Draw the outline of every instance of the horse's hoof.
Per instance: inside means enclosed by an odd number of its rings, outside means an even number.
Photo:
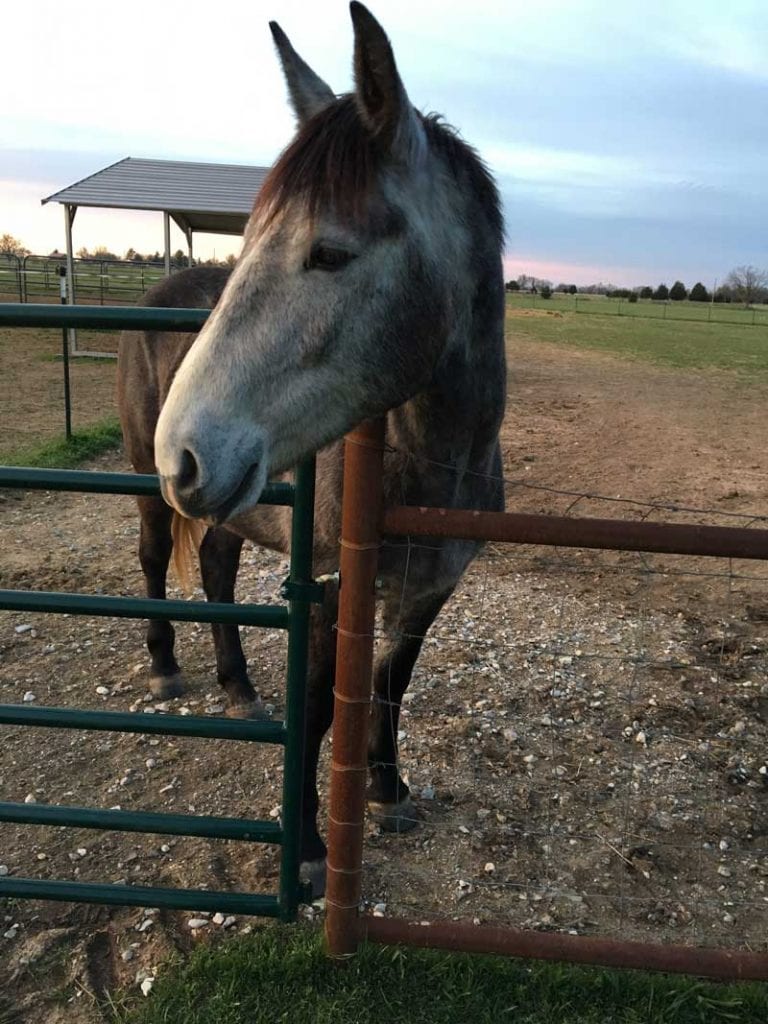
[[[253,701],[245,701],[234,704],[229,704],[226,708],[225,712],[226,716],[232,718],[258,720],[266,720],[270,718],[270,714],[261,700],[257,699]]]
[[[169,676],[152,676],[149,681],[149,688],[152,696],[160,700],[167,700],[179,697],[187,692],[187,687],[180,672]]]
[[[410,831],[419,824],[419,820],[415,805],[408,795],[398,803],[386,803],[370,800],[368,802],[368,810],[373,820],[383,831],[395,833],[402,833]]]
[[[311,899],[314,900],[324,896],[326,887],[326,877],[327,873],[326,864],[326,860],[324,858],[316,860],[300,862],[299,877],[301,883],[309,887],[311,894]]]

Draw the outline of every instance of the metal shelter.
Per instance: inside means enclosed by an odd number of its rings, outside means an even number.
[[[268,172],[266,167],[125,157],[119,161],[43,199],[41,203],[56,202],[64,205],[65,217],[68,303],[75,303],[72,228],[77,210],[80,206],[163,212],[165,269],[170,275],[170,224],[171,218],[184,233],[187,240],[190,266],[193,258],[193,233],[197,232],[238,235],[242,234],[256,196]]]

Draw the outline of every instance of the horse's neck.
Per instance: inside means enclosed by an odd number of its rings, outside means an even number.
[[[430,387],[387,415],[387,445],[392,451],[390,474],[402,500],[433,504],[454,504],[465,485],[467,474],[490,474],[497,471],[498,433],[505,406],[506,378],[502,322],[490,310],[499,307],[489,304],[489,315],[474,320],[471,330],[460,343],[451,346],[438,364]]]

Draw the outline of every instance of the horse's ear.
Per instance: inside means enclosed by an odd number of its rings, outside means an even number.
[[[288,38],[276,21],[269,24],[288,87],[291,102],[300,127],[313,116],[333,102],[336,97],[330,88],[306,63],[295,51]]]
[[[361,116],[373,135],[399,159],[408,160],[421,149],[423,141],[423,129],[410,102],[398,72],[390,42],[382,27],[363,4],[352,0],[350,7],[355,39],[354,61],[355,97]]]

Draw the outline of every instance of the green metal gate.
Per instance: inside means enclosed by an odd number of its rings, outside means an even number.
[[[288,632],[285,721],[249,721],[174,715],[151,716],[141,713],[92,711],[0,704],[0,724],[202,737],[284,745],[282,812],[280,822],[206,816],[117,811],[65,806],[0,802],[0,821],[19,823],[204,837],[276,844],[282,846],[279,893],[264,894],[0,877],[0,896],[250,914],[294,920],[303,894],[299,879],[301,794],[303,773],[305,696],[311,602],[322,599],[322,588],[312,578],[314,494],[314,459],[298,466],[293,484],[279,483],[267,486],[260,502],[292,507],[290,572],[282,591],[286,604],[247,605],[0,589],[0,610],[222,623],[284,629]],[[103,307],[53,307],[0,304],[0,326],[101,326],[156,330],[198,331],[210,311],[197,310]],[[159,495],[158,478],[148,475],[0,467],[0,487],[136,495]]]

